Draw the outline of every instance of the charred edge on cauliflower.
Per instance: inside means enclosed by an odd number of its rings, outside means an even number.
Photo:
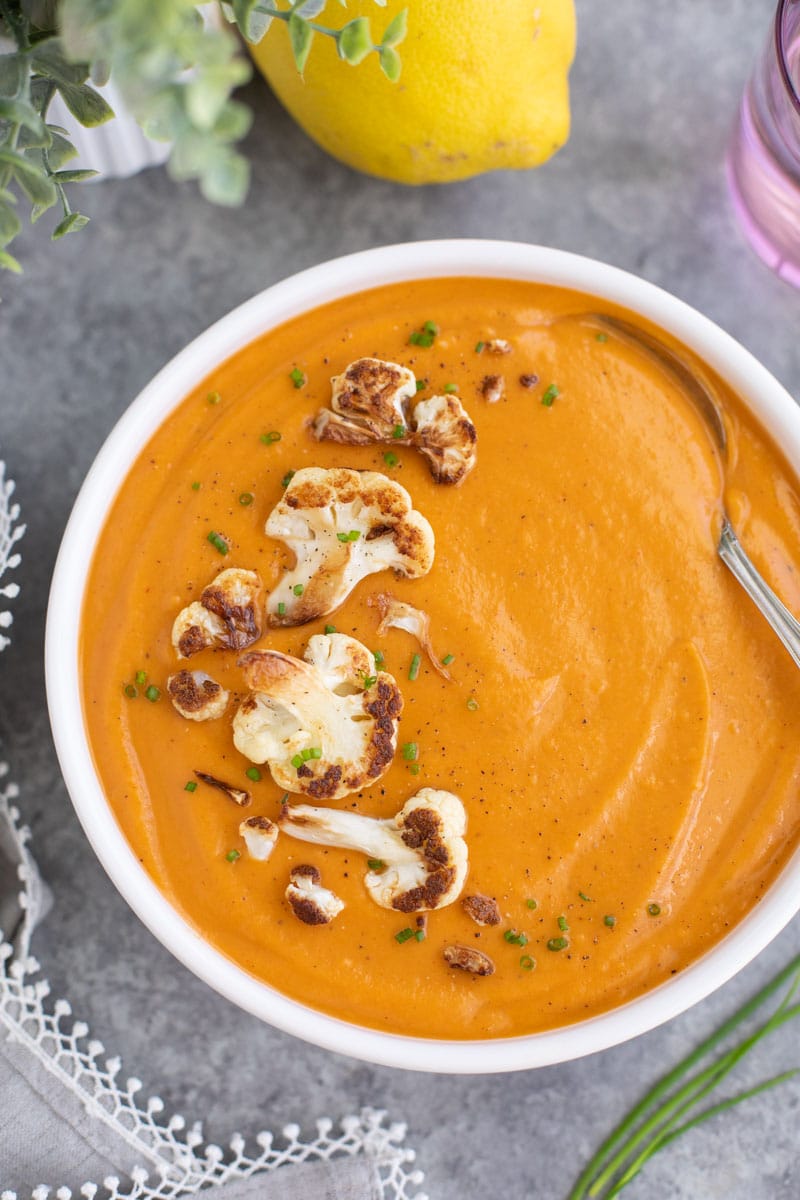
[[[321,886],[321,873],[316,866],[309,864],[299,864],[292,869],[285,895],[293,914],[304,924],[315,926],[329,924],[344,906],[342,901],[332,892]]]
[[[167,679],[167,691],[175,708],[180,714],[188,719],[198,720],[213,719],[222,715],[228,703],[229,695],[217,682],[203,672],[191,672],[184,669]]]
[[[222,792],[231,800],[240,807],[244,807],[250,804],[251,800],[250,792],[240,789],[205,772],[195,770],[194,773],[197,778],[211,787]]]

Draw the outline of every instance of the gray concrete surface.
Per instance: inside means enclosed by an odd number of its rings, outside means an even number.
[[[582,1161],[642,1090],[800,948],[800,921],[796,920],[753,965],[706,1002],[657,1031],[602,1055],[538,1072],[479,1078],[446,1078],[375,1068],[305,1046],[237,1011],[181,968],[128,911],[92,855],[65,794],[49,737],[43,685],[42,639],[49,578],[68,510],[90,462],[118,415],[159,367],[208,324],[265,285],[324,258],[390,241],[443,236],[492,236],[540,242],[596,256],[639,273],[697,306],[743,342],[800,397],[800,295],[771,276],[741,240],[727,200],[721,164],[740,91],[769,21],[773,0],[675,0],[667,7],[634,0],[578,0],[580,43],[572,78],[574,126],[571,142],[552,162],[535,172],[491,175],[450,187],[407,190],[356,175],[323,156],[297,129],[258,82],[247,91],[258,116],[248,144],[255,170],[250,200],[240,213],[212,209],[188,186],[175,186],[160,169],[123,183],[102,183],[84,191],[81,204],[94,219],[88,231],[51,246],[39,228],[17,244],[27,270],[21,281],[3,279],[0,324],[0,452],[9,465],[28,524],[12,647],[0,658],[0,735],[17,777],[41,864],[55,894],[56,907],[38,936],[36,949],[58,994],[67,994],[98,1037],[173,1108],[204,1120],[211,1137],[375,1105],[406,1121],[434,1200],[472,1200],[487,1195],[562,1200]],[[800,1082],[795,1081],[688,1135],[659,1157],[626,1194],[633,1200],[795,1200],[800,1194]],[[748,1083],[800,1061],[797,1028],[787,1026],[742,1071]]]

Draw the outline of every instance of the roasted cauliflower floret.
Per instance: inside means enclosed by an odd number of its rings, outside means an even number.
[[[379,593],[367,599],[368,606],[378,608],[381,618],[378,628],[378,634],[383,635],[390,628],[397,628],[409,633],[415,638],[428,657],[431,664],[438,673],[447,680],[451,680],[451,675],[434,652],[430,636],[430,618],[427,613],[395,598],[389,593]]]
[[[198,722],[221,717],[225,711],[229,701],[229,692],[203,671],[188,671],[184,669],[169,677],[167,681],[167,691],[174,707],[184,718]]]
[[[233,719],[234,744],[252,763],[267,763],[275,782],[286,791],[305,794],[316,799],[337,799],[357,790],[383,776],[395,754],[402,698],[392,675],[377,671],[373,655],[356,640],[341,634],[312,636],[305,653],[305,661],[272,650],[252,651],[240,660],[250,692]]]
[[[321,440],[339,441],[345,444],[364,444],[393,440],[399,426],[405,431],[408,419],[407,405],[416,395],[416,380],[413,372],[402,366],[379,359],[365,357],[352,362],[342,374],[332,379],[331,410],[321,409],[314,421],[314,434]]]
[[[380,861],[382,868],[369,871],[365,879],[367,890],[374,901],[382,907],[408,913],[437,909],[453,902],[459,895],[467,875],[468,855],[465,839],[466,816],[462,803],[454,794],[445,791],[424,788],[407,802],[394,818],[378,819],[347,811],[330,810],[305,805],[285,806],[279,819],[279,826],[290,836],[312,843],[362,851],[371,859]]]
[[[221,572],[202,592],[199,600],[191,603],[180,612],[174,623],[172,631],[172,643],[179,657],[187,658],[201,650],[212,647],[242,651],[260,638],[262,622],[261,609],[263,588],[257,572],[235,568],[229,568]]]
[[[409,369],[394,363],[374,358],[362,358],[351,363],[342,375],[334,377],[331,409],[320,409],[310,426],[316,439],[354,445],[388,443],[415,447],[427,458],[435,482],[445,484],[459,484],[474,466],[476,459],[477,436],[475,428],[456,395],[435,396],[412,407],[417,390],[415,376]]]
[[[267,520],[265,531],[269,536],[283,541],[296,555],[296,564],[267,599],[267,620],[271,626],[295,626],[334,612],[361,579],[389,568],[414,579],[430,571],[434,557],[434,534],[427,520],[412,508],[412,501],[406,490],[380,473],[339,468],[329,469],[311,467],[299,470],[292,478],[282,498]]]
[[[413,442],[428,461],[431,471],[436,482],[454,485],[462,482],[475,465],[477,450],[477,432],[457,396],[449,394],[434,396],[417,404],[414,415],[416,426]]]
[[[275,847],[279,834],[278,826],[266,816],[253,816],[241,822],[239,828],[239,834],[243,839],[250,856],[259,861],[267,861]]]
[[[331,891],[321,885],[321,874],[318,868],[309,864],[302,864],[293,868],[290,875],[290,880],[285,893],[286,899],[294,915],[302,922],[309,925],[320,925],[330,923],[344,907],[344,902]]]

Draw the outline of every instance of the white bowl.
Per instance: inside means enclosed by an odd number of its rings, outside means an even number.
[[[477,1041],[448,1041],[387,1034],[332,1018],[294,1001],[244,971],[203,940],[165,899],[132,853],[105,798],[92,761],[82,717],[78,653],[81,609],[88,565],[112,498],[145,442],[183,398],[222,361],[271,328],[307,310],[352,293],[389,283],[444,276],[500,277],[551,284],[592,294],[640,313],[690,347],[742,396],[800,475],[800,410],[786,391],[747,351],[709,320],[664,291],[616,268],[557,250],[506,242],[466,240],[395,245],[346,256],[307,270],[267,289],[216,323],[176,357],[150,383],[118,422],[98,455],[79,494],[65,532],[52,583],[46,631],[46,680],[52,730],[65,781],[85,832],[112,881],[149,929],[185,966],[234,1003],[280,1029],[325,1048],[381,1064],[420,1070],[459,1073],[510,1071],[552,1064],[602,1050],[646,1031],[680,1013],[721,985],[755,957],[800,909],[800,851],[796,854],[755,909],[700,960],[648,993],[607,1013],[551,1031],[512,1038]]]

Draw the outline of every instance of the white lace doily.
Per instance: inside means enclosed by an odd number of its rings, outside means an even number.
[[[227,1148],[205,1143],[200,1122],[188,1126],[182,1115],[164,1116],[164,1102],[156,1096],[140,1100],[141,1082],[134,1077],[124,1077],[119,1057],[107,1057],[103,1044],[91,1038],[87,1024],[72,1020],[72,1008],[65,998],[49,1003],[50,987],[30,949],[31,934],[46,902],[46,892],[29,848],[30,832],[20,821],[17,786],[8,779],[8,765],[0,760],[0,846],[5,845],[16,864],[20,890],[12,909],[11,929],[0,930],[0,1035],[24,1046],[35,1061],[76,1098],[94,1119],[104,1123],[133,1150],[141,1165],[125,1182],[115,1177],[87,1183],[79,1190],[85,1200],[101,1195],[103,1200],[177,1200],[213,1185],[242,1180],[292,1164],[323,1162],[338,1156],[365,1156],[376,1168],[384,1200],[428,1200],[418,1189],[424,1175],[413,1167],[414,1151],[404,1147],[405,1125],[387,1122],[385,1113],[368,1107],[335,1123],[326,1118],[316,1120],[316,1135],[306,1138],[296,1124],[285,1125],[278,1137],[269,1132],[258,1132],[250,1143],[238,1133],[231,1136]],[[11,504],[14,483],[5,479],[5,464],[0,460],[0,576],[19,565],[21,555],[13,549],[24,532],[17,504]],[[20,590],[15,583],[0,587],[0,597],[13,600]],[[51,1189],[36,1187],[31,1200],[46,1200]],[[0,629],[11,626],[11,614],[0,610]],[[58,1188],[56,1200],[71,1200],[69,1188]],[[15,1192],[3,1191],[0,1200],[17,1200]],[[0,633],[0,650],[11,640]]]
[[[5,478],[5,463],[0,459],[0,583],[7,571],[18,566],[20,561],[20,554],[14,550],[15,545],[24,534],[25,526],[19,523],[19,505],[11,501],[15,483]],[[3,607],[3,600],[13,600],[19,593],[19,585],[13,582],[0,586],[0,650],[9,644],[9,638],[1,632],[12,624],[12,613]]]

